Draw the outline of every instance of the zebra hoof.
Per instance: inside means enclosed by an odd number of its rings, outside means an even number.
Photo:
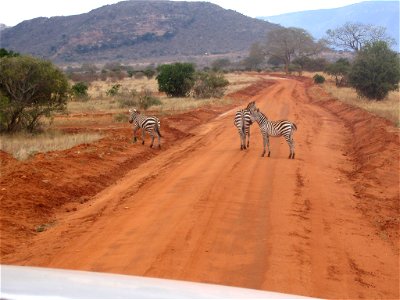
[[[154,146],[152,145],[148,146],[151,148]]]
[[[270,151],[268,154],[268,157],[270,157]]]

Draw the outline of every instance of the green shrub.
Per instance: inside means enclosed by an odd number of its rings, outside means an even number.
[[[88,99],[88,95],[87,91],[88,89],[88,85],[84,82],[78,82],[71,87],[71,92],[73,97],[79,99]]]
[[[314,83],[319,84],[321,84],[325,82],[325,77],[319,74],[315,74],[313,77],[314,81]]]
[[[137,107],[138,105],[139,109],[146,110],[150,107],[153,106],[161,105],[163,103],[158,98],[154,97],[151,91],[147,89],[141,91],[138,96],[137,99]]]
[[[184,97],[188,95],[190,91],[194,84],[194,78],[195,72],[194,65],[189,63],[177,63],[171,64],[161,65],[158,69],[159,73],[156,78],[158,82],[159,91],[164,92],[169,96],[176,97]]]
[[[355,60],[349,74],[349,79],[350,85],[356,89],[358,95],[370,99],[382,100],[388,95],[389,91],[397,90],[399,88],[400,72],[400,66],[398,54],[391,50],[390,49],[386,42],[380,41],[368,44],[358,52]]]
[[[196,98],[209,98],[214,97],[219,98],[223,96],[226,87],[229,83],[229,81],[225,79],[224,75],[221,73],[197,72],[196,76],[196,80],[193,89],[193,96]]]
[[[106,93],[107,96],[111,96],[112,97],[117,95],[121,86],[121,84],[116,84],[112,86]]]
[[[65,109],[66,103],[68,98],[69,86],[66,76],[55,66],[51,62],[27,56],[5,56],[0,59],[0,104],[1,108],[0,113],[0,131],[11,132],[26,130],[32,132],[39,127],[41,117],[50,117],[54,111],[61,111]]]

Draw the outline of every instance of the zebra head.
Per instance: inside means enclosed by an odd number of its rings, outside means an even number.
[[[256,121],[259,122],[261,118],[262,114],[263,115],[261,111],[260,112],[259,108],[254,107],[249,110],[250,112],[250,118],[252,122]]]
[[[257,108],[255,104],[255,101],[252,101],[247,105],[246,110],[247,110],[251,112],[256,110]]]
[[[133,123],[133,122],[136,118],[137,116],[140,112],[135,109],[129,109],[129,113],[130,115],[129,119],[129,123]]]

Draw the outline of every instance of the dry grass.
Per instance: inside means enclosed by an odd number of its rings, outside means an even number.
[[[33,136],[31,135],[23,134],[8,136],[1,136],[0,149],[10,154],[18,160],[25,160],[33,155],[37,153],[43,153],[51,151],[58,151],[68,149],[80,144],[90,143],[97,140],[101,139],[102,135],[95,133],[65,134],[51,131],[43,134]]]
[[[158,93],[158,84],[155,78],[150,79],[144,78],[139,79],[133,78],[126,78],[118,82],[102,81],[93,82],[88,89],[89,100],[85,101],[70,101],[67,106],[67,113],[74,114],[100,112],[123,113],[127,111],[127,107],[121,107],[120,100],[125,99],[130,99],[129,93],[133,90],[139,92],[145,89],[150,91],[162,101],[162,105],[149,107],[149,110],[159,111],[164,113],[168,111],[173,112],[192,110],[204,106],[222,105],[232,102],[228,99],[195,99],[191,97],[183,98],[171,98],[162,93]],[[230,83],[225,92],[227,94],[237,91],[259,80],[259,77],[253,74],[241,73],[229,73],[223,75]],[[121,84],[120,95],[112,97],[106,95],[107,91],[115,84]]]
[[[333,80],[329,75],[320,73],[328,80],[320,86],[333,97],[347,104],[364,109],[365,110],[376,115],[384,118],[391,121],[398,127],[400,127],[400,91],[394,91],[390,92],[387,98],[382,101],[373,101],[362,98],[359,97],[356,92],[353,88],[345,87],[337,88]],[[309,73],[305,75],[311,77],[316,73]]]

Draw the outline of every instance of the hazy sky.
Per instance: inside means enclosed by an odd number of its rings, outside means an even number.
[[[0,8],[0,22],[8,26],[13,26],[23,21],[39,17],[64,16],[85,13],[93,9],[109,4],[120,2],[122,0],[10,0],[2,1]],[[291,12],[329,8],[333,8],[345,6],[350,4],[362,2],[364,0],[306,0],[302,1],[296,0],[212,0],[208,1],[216,4],[226,9],[231,9],[251,17],[276,15]]]

